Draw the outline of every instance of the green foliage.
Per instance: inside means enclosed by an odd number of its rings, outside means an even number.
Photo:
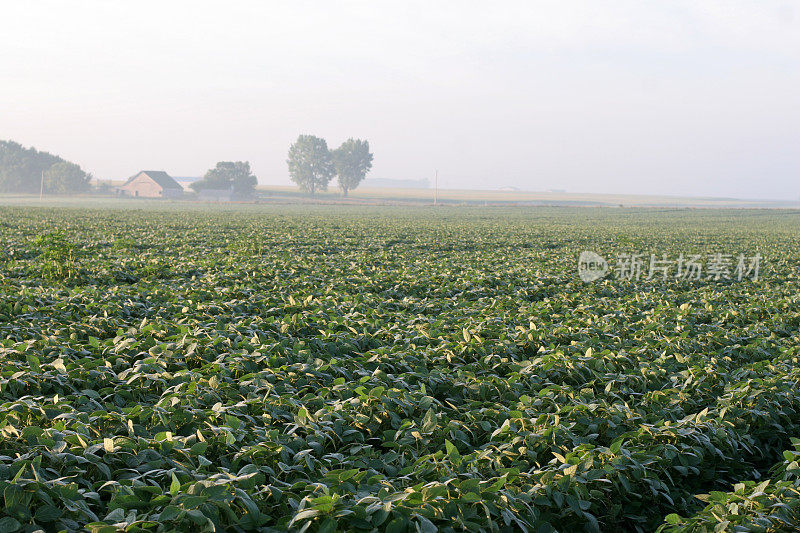
[[[355,189],[365,177],[367,173],[372,167],[372,162],[373,156],[369,150],[369,145],[368,141],[362,140],[357,140],[350,138],[332,153],[338,184],[344,196],[347,196],[349,190]]]
[[[202,180],[192,183],[191,188],[197,191],[205,189],[220,189],[230,191],[235,197],[244,198],[250,197],[254,194],[257,183],[257,178],[252,174],[249,162],[218,162],[215,168],[208,171]]]
[[[309,135],[300,135],[295,143],[290,147],[287,161],[290,177],[299,187],[303,191],[312,195],[317,191],[325,191],[335,172],[333,158],[324,139]]]
[[[246,206],[241,210],[189,206],[175,212],[161,206],[133,210],[0,208],[0,325],[0,530],[178,531],[622,531],[734,529],[796,530],[797,449],[783,453],[800,431],[800,254],[796,245],[800,222],[797,212],[676,210],[354,208],[346,206]],[[758,281],[607,280],[584,285],[577,277],[576,257],[587,248],[609,255],[642,250],[672,254],[697,250],[763,253],[766,265]],[[46,250],[65,247],[64,235],[29,238],[61,227],[92,274],[79,286],[39,277],[39,264]]]
[[[91,176],[82,170],[80,166],[70,162],[62,161],[53,164],[44,174],[44,191],[49,194],[62,194],[84,192],[88,190],[90,185]]]
[[[49,194],[61,194],[83,192],[89,189],[90,175],[84,172],[78,165],[65,161],[61,158],[48,153],[38,151],[34,148],[25,148],[19,144],[11,141],[0,141],[0,192],[25,193],[39,193],[42,182],[42,173],[44,173],[45,184],[45,192]]]
[[[772,532],[797,530],[800,525],[800,439],[792,438],[793,449],[782,452],[784,460],[777,464],[770,470],[770,478],[762,481],[745,481],[734,485],[733,490],[728,492],[712,491],[708,494],[697,495],[699,499],[709,504],[696,514],[688,518],[683,518],[675,513],[665,517],[665,523],[658,531],[674,533],[709,531]]]
[[[47,280],[54,281],[67,281],[79,279],[80,271],[77,261],[76,246],[68,241],[63,232],[54,232],[38,236],[33,242],[34,246],[40,253],[37,259],[42,277]]]

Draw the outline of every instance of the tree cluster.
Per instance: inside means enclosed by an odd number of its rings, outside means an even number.
[[[238,162],[218,162],[215,168],[209,170],[201,180],[191,184],[191,188],[198,192],[205,189],[218,189],[231,191],[233,197],[244,198],[251,197],[254,193],[257,182],[257,178],[251,171],[249,162],[236,161]]]
[[[373,154],[369,150],[369,141],[349,138],[336,150],[329,150],[325,140],[311,135],[300,135],[295,143],[290,147],[287,162],[291,179],[304,191],[312,195],[319,191],[325,191],[331,179],[336,178],[344,196],[357,187],[372,167]]]
[[[80,166],[49,153],[39,151],[32,147],[26,148],[19,144],[12,141],[0,141],[0,192],[23,193],[39,193],[42,181],[42,177],[44,173],[44,192],[50,194],[62,194],[84,192],[90,188],[91,175],[82,170]]]

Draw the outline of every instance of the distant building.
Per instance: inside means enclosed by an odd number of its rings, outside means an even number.
[[[122,195],[133,197],[154,198],[177,198],[182,196],[184,188],[164,171],[142,171],[127,180],[119,189]]]
[[[212,189],[204,188],[197,192],[197,198],[202,201],[217,202],[230,202],[233,198],[233,190],[232,187],[228,189]]]
[[[192,192],[191,185],[196,182],[203,179],[200,177],[174,177],[174,180],[183,188],[184,192]]]
[[[509,192],[513,191],[517,191],[521,190],[517,187],[513,186],[503,186],[498,188],[499,191],[504,191]]]
[[[547,189],[546,193],[547,192],[552,193],[564,193],[568,192],[564,189]]]
[[[430,188],[430,181],[427,179],[416,180],[406,179],[394,179],[372,178],[363,180],[362,186],[367,188],[371,187],[380,188],[400,188],[425,189]]]

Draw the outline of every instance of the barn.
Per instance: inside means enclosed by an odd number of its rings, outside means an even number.
[[[182,196],[184,188],[164,171],[152,171],[148,170],[139,172],[127,180],[119,189],[123,195],[133,197],[156,198],[176,198]]]

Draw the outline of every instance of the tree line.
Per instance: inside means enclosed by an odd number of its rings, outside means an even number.
[[[324,139],[311,135],[300,135],[295,143],[290,147],[287,162],[291,179],[304,191],[312,195],[319,191],[326,191],[331,180],[335,177],[344,196],[359,185],[371,168],[373,157],[367,140],[349,138],[333,151],[329,149]],[[44,175],[44,192],[50,194],[84,193],[89,190],[92,176],[76,164],[49,153],[26,147],[12,141],[0,141],[0,192],[23,193],[39,193]],[[206,173],[202,179],[190,185],[194,190],[215,189],[230,190],[235,197],[246,198],[254,196],[257,180],[250,168],[249,162],[220,162]]]
[[[235,161],[237,162],[218,162],[214,168],[209,170],[202,179],[189,185],[192,189],[198,192],[209,189],[214,189],[231,191],[233,197],[238,198],[248,198],[254,195],[257,182],[257,178],[251,171],[249,162]]]
[[[319,191],[326,191],[330,181],[335,177],[344,196],[357,187],[372,167],[373,154],[369,150],[369,141],[350,138],[335,150],[329,150],[325,140],[312,135],[300,135],[295,143],[290,146],[287,162],[290,176],[300,189],[312,195]]]
[[[47,152],[39,151],[32,147],[27,149],[17,142],[0,140],[0,192],[21,193],[39,193],[43,183],[44,192],[51,194],[60,194],[86,192],[90,187],[91,175],[86,172],[78,165]]]

